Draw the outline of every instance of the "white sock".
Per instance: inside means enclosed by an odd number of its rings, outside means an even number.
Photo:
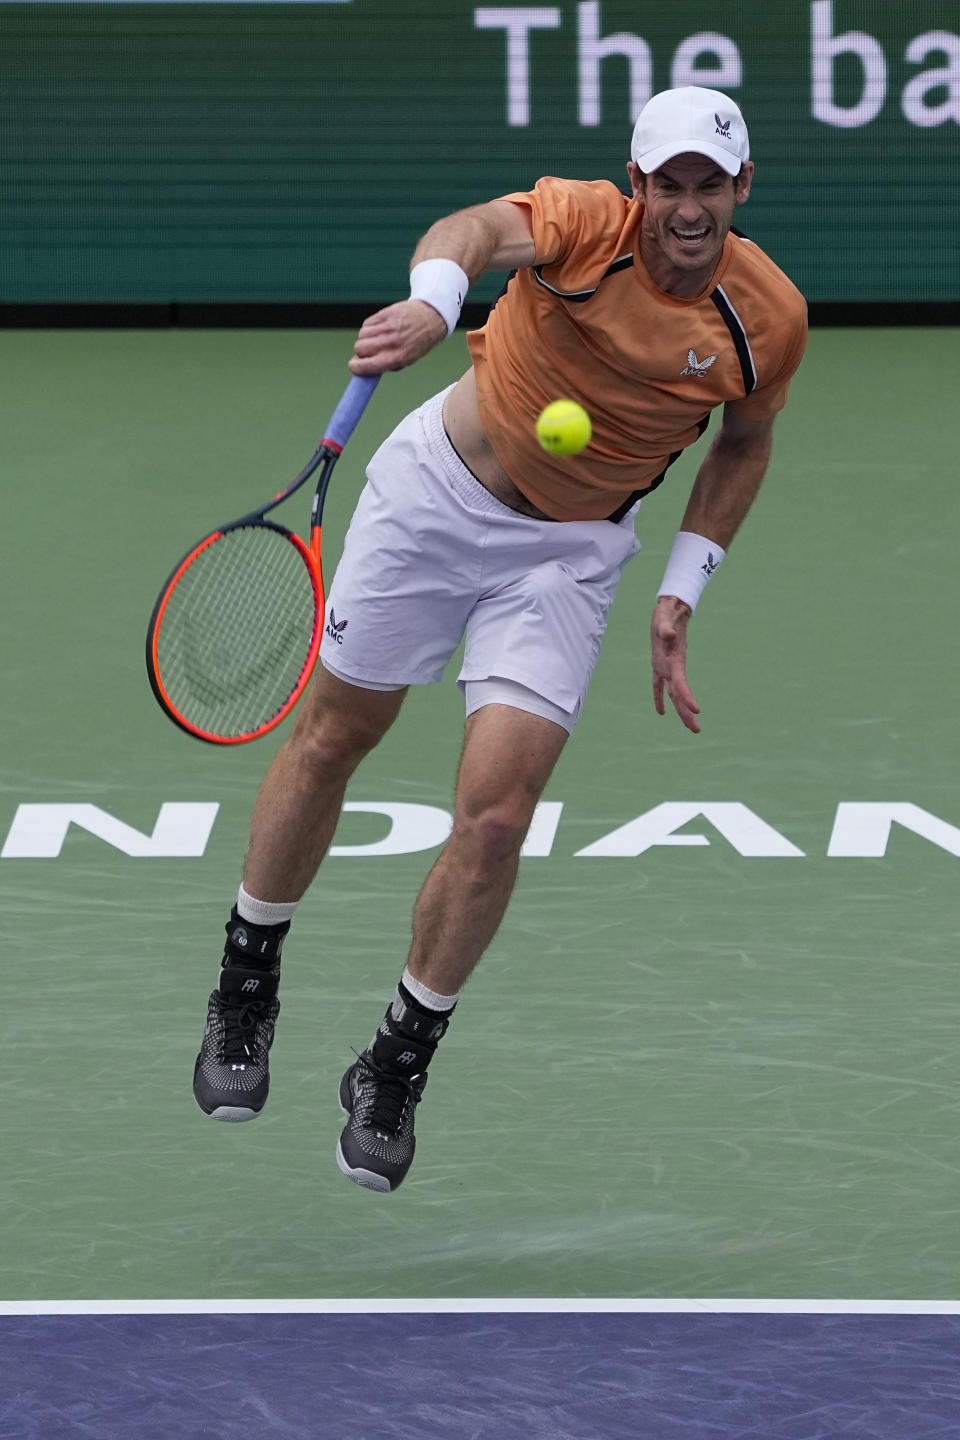
[[[442,1013],[452,1010],[456,1004],[459,997],[459,992],[451,996],[440,995],[413,977],[406,967],[400,980],[402,985],[411,997],[416,1000],[428,1010]]]
[[[274,926],[290,921],[300,901],[283,903],[263,902],[249,895],[241,884],[236,906],[239,917],[250,924],[265,927]]]

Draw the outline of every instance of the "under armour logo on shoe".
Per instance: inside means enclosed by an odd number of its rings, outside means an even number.
[[[250,992],[254,992],[259,988],[260,980],[255,978],[248,978],[243,983],[241,989],[241,993]]]
[[[416,1052],[405,1050],[396,1057],[396,1063],[400,1065],[404,1065],[408,1066],[416,1061],[417,1057]]]

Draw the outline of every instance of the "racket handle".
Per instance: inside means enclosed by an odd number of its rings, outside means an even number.
[[[380,375],[352,376],[328,424],[322,444],[329,445],[339,451],[343,449],[360,419],[362,414],[380,378]]]

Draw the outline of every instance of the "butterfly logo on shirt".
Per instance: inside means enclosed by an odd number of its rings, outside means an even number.
[[[708,371],[718,358],[716,354],[710,355],[702,360],[698,359],[695,351],[691,348],[687,353],[687,363],[680,373],[683,377],[687,375],[705,378]]]

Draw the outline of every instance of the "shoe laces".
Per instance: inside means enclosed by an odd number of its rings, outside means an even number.
[[[354,1051],[359,1062],[375,1083],[373,1103],[364,1117],[363,1123],[369,1127],[392,1134],[397,1134],[401,1127],[405,1111],[409,1103],[417,1104],[421,1098],[422,1084],[417,1083],[419,1077],[409,1078],[386,1070],[374,1062],[369,1053],[360,1054]]]
[[[259,1056],[260,1047],[258,1043],[257,1029],[265,1010],[264,1002],[245,1002],[241,1004],[230,1004],[221,998],[219,1007],[223,1023],[223,1036],[217,1057],[220,1064],[244,1064],[255,1063]]]

